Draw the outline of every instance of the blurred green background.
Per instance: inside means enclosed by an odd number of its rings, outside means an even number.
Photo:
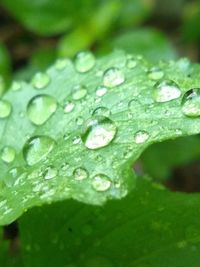
[[[115,49],[122,49],[130,53],[141,54],[155,65],[161,60],[172,60],[182,57],[187,57],[192,61],[198,62],[200,58],[200,0],[75,0],[71,1],[63,0],[1,0],[0,9],[0,94],[6,91],[13,79],[29,81],[35,72],[44,71],[59,57],[68,57],[73,58],[78,51],[90,49],[98,57],[106,54]],[[136,170],[141,174],[146,173],[163,182],[173,189],[191,192],[200,191],[199,173],[200,137],[187,137],[151,146],[142,156],[140,160],[136,165]]]

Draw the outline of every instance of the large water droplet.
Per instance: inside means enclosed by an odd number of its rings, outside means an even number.
[[[139,144],[143,143],[147,141],[149,137],[149,134],[145,131],[139,131],[135,134],[134,138],[136,143]]]
[[[1,158],[4,162],[9,163],[13,162],[15,158],[16,153],[14,148],[10,146],[7,146],[3,148],[1,152]]]
[[[111,113],[109,109],[105,107],[99,107],[95,109],[92,114],[94,116],[95,115],[109,117],[109,116]]]
[[[103,77],[103,84],[106,86],[111,88],[119,85],[123,83],[124,83],[125,79],[125,77],[123,71],[115,67],[113,67],[108,69],[104,72]]]
[[[32,80],[32,82],[33,86],[37,89],[42,89],[46,87],[50,82],[50,78],[48,74],[39,72],[40,73],[36,73]]]
[[[148,72],[148,77],[153,80],[160,80],[162,77],[163,79],[164,73],[161,69],[157,67],[155,67],[151,68]]]
[[[81,137],[83,142],[87,148],[92,149],[96,149],[104,147],[108,145],[114,138],[116,134],[117,130],[117,128],[114,122],[108,118],[103,116],[96,116],[87,121],[85,127],[84,131]]]
[[[91,52],[87,51],[82,51],[84,52],[81,52],[76,55],[75,62],[75,67],[77,71],[83,73],[88,71],[93,68],[93,67],[95,64],[95,58],[93,54]]]
[[[57,176],[58,172],[56,168],[54,166],[50,166],[48,167],[47,167],[43,173],[43,176],[45,180],[48,180],[53,178]]]
[[[104,174],[98,174],[94,176],[92,180],[92,185],[95,190],[101,192],[108,190],[111,186],[111,182],[108,176]]]
[[[0,100],[0,118],[5,118],[9,116],[11,112],[12,108],[11,104],[7,101],[5,100]]]
[[[173,100],[179,98],[181,94],[181,91],[179,87],[174,81],[170,80],[164,80],[160,82],[157,82],[154,87],[153,92],[154,98],[156,102],[165,102]]]
[[[56,110],[57,108],[57,103],[55,98],[51,96],[47,95],[37,95],[30,100],[27,106],[27,114],[31,122],[37,125],[41,125],[47,121]]]
[[[186,116],[191,117],[199,117],[200,115],[200,88],[195,88],[186,92],[183,97],[182,102],[182,111]]]
[[[30,138],[25,145],[23,149],[23,152],[24,158],[26,161],[28,165],[33,165],[46,158],[46,157],[52,150],[55,144],[55,141],[51,138],[47,136],[37,136]]]
[[[75,87],[73,92],[72,97],[74,100],[79,100],[85,97],[87,93],[87,88],[85,86],[81,85]]]
[[[107,93],[108,89],[105,87],[100,86],[100,88],[99,86],[96,90],[96,95],[100,97],[101,97]]]
[[[86,169],[79,167],[80,168],[76,168],[73,173],[74,179],[78,181],[81,181],[87,178],[88,177],[88,173]]]

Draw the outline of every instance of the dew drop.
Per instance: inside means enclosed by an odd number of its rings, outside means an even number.
[[[21,90],[22,87],[21,82],[17,81],[13,81],[12,85],[11,86],[11,90],[13,91],[17,91]]]
[[[24,178],[25,178],[26,174],[23,170],[22,168],[18,167],[14,167],[8,171],[4,180],[5,184],[9,187],[15,186],[19,184],[20,181]]]
[[[135,143],[139,144],[143,143],[149,139],[149,134],[145,131],[138,131],[135,135],[134,137]]]
[[[62,59],[61,57],[59,60],[58,58],[55,64],[55,68],[58,70],[62,70],[66,68],[65,67],[70,63],[70,61],[68,58],[64,58]]]
[[[153,92],[154,98],[156,102],[161,102],[159,103],[170,101],[179,98],[181,94],[181,91],[179,87],[174,81],[170,80],[164,80],[160,82],[157,82],[154,87]]]
[[[78,126],[82,125],[84,121],[83,117],[80,116],[76,118],[76,123]]]
[[[75,67],[78,72],[82,73],[86,72],[90,70],[94,67],[95,63],[95,58],[93,54],[89,51],[83,51],[79,53],[78,53],[75,58]]]
[[[163,79],[164,73],[161,69],[157,67],[155,67],[151,68],[148,72],[148,77],[153,80],[160,80],[162,77]]]
[[[84,131],[81,137],[83,142],[87,148],[92,149],[96,149],[104,147],[108,145],[114,138],[116,134],[117,130],[117,128],[114,122],[108,118],[103,116],[96,116],[87,121],[85,127]]]
[[[79,167],[80,168],[76,168],[73,173],[74,179],[78,181],[81,181],[87,178],[88,178],[88,173],[86,169]]]
[[[10,146],[7,146],[3,148],[1,152],[1,158],[5,163],[9,163],[13,162],[15,158],[16,152],[14,148]]]
[[[12,107],[10,103],[11,102],[9,102],[6,100],[0,100],[0,118],[7,118],[11,113]]]
[[[42,89],[46,87],[50,82],[50,78],[48,74],[39,72],[37,73],[36,73],[32,80],[32,82],[33,86],[37,89]]]
[[[119,69],[115,67],[113,67],[108,69],[104,72],[103,77],[103,82],[104,86],[112,88],[113,87],[120,85],[124,83],[125,79],[124,73]]]
[[[105,87],[101,86],[97,88],[96,91],[96,95],[100,97],[101,97],[107,93],[108,89]]]
[[[53,178],[57,176],[58,172],[56,168],[54,166],[50,166],[48,167],[47,167],[43,173],[43,176],[45,180],[48,180]]]
[[[134,57],[130,56],[132,57],[128,57],[126,65],[129,69],[132,69],[136,67],[137,65],[137,61]]]
[[[73,92],[72,97],[74,100],[79,100],[85,97],[87,93],[87,88],[85,86],[81,85],[75,87]]]
[[[55,112],[57,108],[57,103],[55,98],[51,96],[47,95],[37,95],[30,100],[27,106],[27,114],[31,122],[35,124],[36,125],[41,125],[45,123]]]
[[[30,138],[24,146],[23,151],[24,158],[28,165],[32,166],[33,165],[46,158],[46,157],[52,150],[55,144],[55,141],[51,138],[47,136],[36,136],[31,138]]]
[[[104,174],[98,174],[94,176],[92,180],[92,187],[97,191],[102,192],[108,190],[111,186],[111,182],[108,176]]]
[[[99,107],[95,109],[92,113],[93,116],[96,115],[102,116],[109,117],[109,116],[111,113],[109,109],[105,107]]]
[[[183,97],[182,102],[182,110],[183,114],[189,117],[199,117],[200,115],[200,88],[195,88],[186,92]]]
[[[69,113],[73,110],[75,106],[73,102],[69,101],[67,101],[64,106],[64,111],[65,113]]]

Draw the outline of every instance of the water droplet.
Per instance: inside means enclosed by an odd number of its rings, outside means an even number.
[[[18,185],[20,181],[24,179],[26,177],[26,173],[24,172],[22,168],[18,167],[13,167],[15,168],[10,169],[7,173],[5,177],[4,181],[6,185],[6,186],[10,187]]]
[[[96,115],[102,116],[109,117],[110,113],[111,113],[109,109],[105,107],[99,107],[95,109],[92,114],[93,116]]]
[[[10,146],[7,146],[3,148],[1,152],[1,158],[4,162],[9,163],[13,162],[15,158],[16,153],[14,148]]]
[[[73,110],[75,105],[73,105],[75,104],[70,101],[67,101],[64,106],[64,111],[65,113],[69,113]]]
[[[134,57],[130,56],[131,57],[128,57],[126,65],[129,69],[132,69],[136,67],[137,65],[137,61]]]
[[[82,125],[84,121],[83,117],[80,116],[76,118],[76,123],[78,126]]]
[[[32,166],[33,165],[46,158],[46,157],[52,150],[55,144],[55,141],[51,138],[47,136],[37,136],[30,138],[24,146],[23,151],[24,159],[26,160],[27,164]]]
[[[128,108],[129,108],[131,112],[135,112],[142,107],[140,107],[141,105],[137,100],[133,99],[131,100],[130,100],[128,104]]]
[[[81,168],[76,168],[73,173],[74,179],[78,181],[81,181],[87,178],[88,177],[88,173],[86,169],[79,167]]]
[[[139,144],[143,143],[149,139],[149,134],[145,131],[139,131],[135,134],[134,139],[137,144]]]
[[[55,68],[58,70],[63,70],[70,62],[71,61],[67,58],[62,58],[64,59],[61,58],[59,59],[57,59],[55,64]]]
[[[85,86],[81,85],[75,87],[73,92],[72,97],[74,100],[79,100],[85,97],[87,93],[87,88]]]
[[[114,138],[116,134],[117,130],[117,128],[114,122],[108,118],[103,116],[96,116],[87,121],[85,127],[84,131],[81,137],[83,142],[87,148],[92,149],[96,149],[104,147],[108,145]]]
[[[105,87],[101,86],[97,88],[96,91],[96,95],[100,97],[101,97],[107,93],[108,89]]]
[[[124,73],[119,69],[115,67],[113,67],[108,69],[104,72],[103,77],[103,81],[104,85],[111,88],[119,85],[123,83],[124,83],[125,79]]]
[[[155,101],[158,102],[165,102],[173,100],[179,98],[181,94],[180,88],[179,87],[174,81],[170,80],[164,80],[160,82],[157,82],[154,87],[153,93]]]
[[[21,82],[17,81],[13,81],[12,85],[11,86],[11,90],[13,91],[17,91],[21,90],[22,87]]]
[[[161,69],[157,67],[155,67],[151,68],[148,72],[148,77],[153,80],[160,80],[162,77],[163,79],[164,73]]]
[[[92,180],[92,185],[95,190],[100,192],[108,190],[111,186],[111,182],[108,176],[104,174],[98,174],[94,176]]]
[[[31,122],[35,124],[36,125],[41,125],[47,121],[55,112],[57,108],[57,103],[55,98],[51,96],[47,95],[37,95],[30,100],[27,106],[27,114]]]
[[[50,82],[50,78],[48,74],[39,72],[37,73],[36,73],[32,80],[32,82],[33,86],[37,89],[42,89],[46,87]]]
[[[76,55],[75,62],[75,67],[78,72],[83,73],[88,71],[92,69],[95,64],[95,59],[94,55],[91,52],[87,51],[82,51],[84,52],[81,52]]]
[[[0,100],[0,118],[5,118],[9,116],[11,112],[12,108],[11,104],[6,100]]]
[[[79,136],[75,136],[75,138],[74,136],[72,141],[74,145],[80,144],[81,142],[81,138]]]
[[[50,166],[48,167],[47,167],[43,173],[43,176],[45,180],[48,180],[53,178],[57,176],[58,172],[56,168],[54,166]]]
[[[200,88],[195,88],[186,92],[183,97],[182,102],[182,111],[184,114],[185,115],[189,117],[199,117],[200,115]]]

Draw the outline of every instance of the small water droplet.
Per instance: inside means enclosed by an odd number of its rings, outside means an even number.
[[[78,126],[82,125],[84,121],[83,117],[80,116],[76,118],[76,123]]]
[[[32,82],[33,86],[37,89],[44,89],[50,82],[50,78],[48,74],[39,72],[37,73],[36,73],[32,80]]]
[[[123,84],[125,80],[125,77],[123,71],[115,67],[113,67],[108,69],[104,72],[103,77],[103,82],[104,86],[112,88],[113,87]]]
[[[72,99],[73,98],[75,100],[79,100],[85,97],[87,93],[87,88],[85,86],[81,85],[77,86],[73,89]]]
[[[81,138],[79,136],[75,136],[75,138],[74,136],[72,141],[74,145],[80,144],[81,142]]]
[[[65,69],[65,68],[70,62],[71,61],[67,58],[62,58],[64,59],[61,58],[59,59],[57,59],[55,64],[55,68],[58,70],[62,70]]]
[[[161,69],[157,67],[155,67],[151,68],[148,72],[148,77],[153,80],[160,80],[162,77],[163,79],[164,73]]]
[[[17,81],[13,81],[13,82],[11,86],[11,90],[13,91],[17,91],[21,90],[22,86],[21,82]]]
[[[14,167],[8,171],[5,177],[4,182],[5,182],[6,186],[10,187],[18,185],[20,181],[24,179],[26,177],[26,173],[24,172],[22,168],[18,167]]]
[[[6,100],[0,100],[0,118],[7,118],[11,113],[12,107],[10,103],[11,102],[9,102]]]
[[[159,103],[170,101],[179,98],[181,94],[181,91],[179,87],[174,81],[170,80],[164,80],[160,82],[157,82],[154,87],[153,92],[154,98],[156,102],[161,102]]]
[[[182,102],[182,111],[184,114],[185,115],[189,117],[199,117],[200,115],[200,88],[195,88],[186,92],[183,97]]]
[[[16,153],[14,148],[10,146],[7,146],[3,148],[1,152],[1,158],[4,162],[9,163],[13,162],[15,158]]]
[[[67,101],[64,106],[64,111],[65,113],[69,113],[74,109],[75,105],[73,102],[69,101]]]
[[[94,67],[95,63],[95,58],[93,54],[91,52],[87,51],[83,51],[83,52],[78,53],[75,58],[75,67],[78,72],[82,73],[86,72],[90,70]]]
[[[101,86],[97,88],[96,91],[96,95],[100,97],[101,97],[107,93],[108,89],[105,87]]]
[[[57,108],[57,103],[55,98],[49,95],[37,95],[30,100],[27,106],[27,114],[31,122],[35,124],[36,125],[41,125],[45,123],[55,112]]]
[[[102,116],[109,117],[109,116],[111,113],[109,109],[105,107],[99,107],[95,109],[92,114],[93,116],[97,115]]]
[[[92,149],[96,149],[104,147],[108,145],[114,138],[116,134],[117,130],[117,128],[114,122],[108,118],[103,116],[96,116],[87,121],[85,127],[84,131],[81,137],[83,142],[87,148]]]
[[[126,66],[130,69],[132,69],[136,67],[137,65],[137,61],[133,56],[129,56],[127,59],[127,61]]]
[[[87,170],[81,167],[77,168],[76,168],[73,173],[74,179],[78,181],[81,181],[87,178],[88,178],[88,174]]]
[[[50,166],[48,167],[47,167],[43,173],[43,176],[45,180],[48,180],[53,178],[57,176],[58,172],[56,168],[54,166]]]
[[[108,176],[104,174],[98,174],[94,176],[92,180],[92,185],[95,190],[101,192],[108,190],[111,186],[111,182]]]
[[[139,144],[143,143],[149,139],[149,134],[145,131],[138,131],[135,135],[134,137],[135,143]]]
[[[24,158],[28,165],[32,166],[33,165],[46,158],[46,157],[52,150],[55,144],[55,141],[51,138],[47,136],[36,136],[29,139],[24,146],[23,151]]]

